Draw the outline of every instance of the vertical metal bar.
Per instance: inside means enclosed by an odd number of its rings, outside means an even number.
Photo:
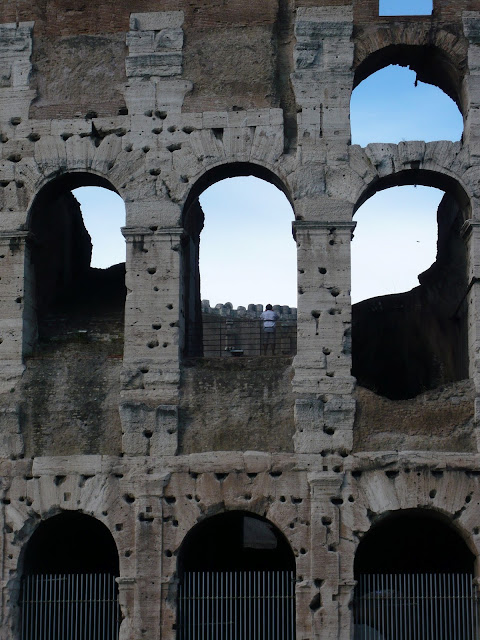
[[[234,604],[235,578],[235,574],[232,570],[230,573],[230,608],[229,606],[230,614],[230,623],[229,621],[230,629],[230,640],[235,640],[234,617],[235,617],[234,612]]]
[[[43,637],[44,633],[44,585],[43,576],[39,576],[40,588],[40,594],[39,601],[40,609],[39,624],[40,632]]]
[[[421,627],[420,634],[421,640],[425,640],[426,630],[426,606],[428,595],[426,584],[426,574],[421,574],[419,578],[420,587],[419,591],[421,599],[420,598],[421,607],[420,605]]]
[[[403,604],[402,581],[402,576],[397,574],[395,576],[395,586],[397,597],[397,611],[396,630],[397,636],[396,640],[398,640],[402,637],[403,629],[403,617],[402,612]]]
[[[366,589],[366,585],[367,575],[361,575],[360,578],[360,594],[359,594],[362,599],[361,606],[363,610],[363,614],[361,620],[363,623],[363,632],[364,638],[361,640],[365,640],[365,629],[367,617],[367,608]]]
[[[453,593],[454,615],[454,622],[453,624],[454,628],[455,638],[457,638],[459,633],[460,611],[459,607],[460,601],[458,589],[458,573],[454,573],[456,574],[452,574],[452,589]]]
[[[65,617],[65,581],[63,575],[52,575],[51,578],[50,584],[53,589],[52,605],[56,618],[57,618],[56,623],[53,628],[57,638],[62,638],[62,624]]]
[[[112,579],[110,574],[105,575],[104,592],[103,596],[105,604],[104,609],[106,634],[106,638],[112,640],[115,636],[115,631],[112,630],[116,627],[110,620],[111,614],[110,592]]]
[[[215,610],[213,618],[213,624],[215,632],[215,640],[219,640],[218,629],[219,610],[218,603],[218,594],[219,590],[218,581],[218,571],[215,575],[214,599],[215,605]]]
[[[225,572],[220,572],[220,591],[221,595],[220,602],[220,639],[225,640],[224,635],[225,618],[224,614],[225,604],[225,590],[224,586],[225,578]]]
[[[25,588],[27,583],[28,575],[26,579],[24,576],[21,580],[21,625],[20,640],[24,640],[25,636],[26,618],[28,613],[28,609],[25,605]]]
[[[57,638],[61,638],[65,637],[65,632],[64,627],[65,623],[67,602],[66,599],[66,576],[59,575],[55,577],[57,582],[57,588],[58,598],[61,604],[57,605],[60,611],[60,615],[58,616],[57,631]]]
[[[265,599],[265,571],[262,571],[261,574],[259,572],[259,585],[260,597],[259,599],[260,603],[261,617],[262,621],[261,625],[261,629],[263,629],[263,634],[268,637],[266,624],[265,609],[266,602]]]
[[[98,615],[97,617],[98,609],[98,584],[100,575],[95,573],[93,583],[93,620],[94,638],[96,639],[98,636]]]
[[[198,576],[199,572],[192,572],[191,575],[192,578],[191,583],[191,590],[190,597],[192,605],[192,624],[193,636],[196,640],[197,638],[198,619],[197,614],[197,588],[196,590]]]
[[[206,590],[206,596],[207,594],[205,605],[206,603],[206,616],[204,622],[204,640],[208,640],[212,637],[213,621],[212,615],[213,611],[212,591],[212,587],[213,573],[209,572],[205,572]]]
[[[473,585],[472,583],[472,588],[474,595],[474,629],[475,639],[477,640],[479,631],[479,609],[478,586],[477,584]]]
[[[178,599],[178,607],[177,614],[178,620],[179,636],[180,640],[184,640],[184,618],[183,614],[184,596],[184,588],[185,574],[183,573],[180,580],[179,584]],[[105,637],[105,620],[103,620],[103,637]]]
[[[257,570],[257,627],[258,629],[257,634],[258,640],[261,640],[262,632],[261,634],[262,624],[262,608],[261,585],[261,572]]]
[[[107,576],[107,573],[103,573],[99,576],[98,589],[98,631],[100,638],[104,638],[108,640],[105,634],[105,580]]]

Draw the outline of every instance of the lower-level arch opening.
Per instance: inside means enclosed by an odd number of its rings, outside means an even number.
[[[211,517],[195,526],[186,537],[181,547],[178,562],[179,578],[177,640],[190,640],[230,638],[247,638],[251,640],[295,640],[295,557],[289,544],[281,532],[270,522],[256,515],[244,512],[230,512]]]
[[[20,640],[61,640],[79,638],[93,640],[117,640],[121,620],[116,579],[119,575],[119,559],[115,542],[107,527],[93,517],[75,512],[65,512],[42,522],[33,533],[25,549],[20,596]]]
[[[473,580],[475,557],[459,534],[448,521],[435,513],[428,513],[415,510],[406,510],[387,516],[371,529],[360,542],[355,558],[354,571],[356,583],[354,603],[354,640],[400,640],[406,638],[424,638],[431,640],[442,638],[461,638],[465,640],[477,639],[479,617],[478,607],[479,603],[478,592]]]

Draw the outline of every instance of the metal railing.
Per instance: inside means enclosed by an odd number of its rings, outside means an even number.
[[[295,583],[293,571],[226,571],[224,572],[186,572],[179,586],[178,611],[178,640],[295,640]]]
[[[354,605],[355,640],[479,640],[479,596],[477,588],[471,574],[377,574],[359,576]]]
[[[28,575],[22,579],[20,606],[21,606],[21,640],[117,640],[120,622],[120,614],[118,600],[118,593],[115,576],[108,574],[56,574],[54,575]]]
[[[193,357],[217,357],[279,355],[290,356],[296,354],[297,346],[297,326],[296,321],[278,321],[274,334],[266,334],[263,330],[263,323],[257,319],[240,319],[231,320],[222,318],[204,319],[202,330],[192,330],[187,337],[187,355]]]

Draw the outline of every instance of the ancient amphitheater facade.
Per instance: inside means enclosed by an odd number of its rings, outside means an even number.
[[[166,640],[264,639],[335,640],[414,637],[404,625],[421,625],[428,637],[477,638],[477,559],[480,547],[480,466],[478,428],[480,377],[480,8],[479,0],[434,0],[432,16],[380,17],[377,0],[150,0],[86,2],[82,0],[3,0],[0,7],[0,304],[1,640],[67,638],[75,615],[94,638]],[[298,258],[298,292],[295,355],[223,357],[202,356],[202,311],[199,294],[198,241],[203,222],[198,198],[206,188],[225,177],[254,175],[278,186],[292,203]],[[438,187],[446,192],[438,212],[438,259],[413,292],[362,303],[352,310],[350,299],[350,245],[356,208],[379,190],[408,183]],[[409,65],[421,80],[438,86],[456,102],[465,120],[462,140],[351,145],[350,100],[354,86],[387,64]],[[126,203],[127,267],[101,272],[89,268],[91,246],[70,190],[89,185],[114,189]],[[447,617],[445,604],[458,596],[469,604]],[[439,614],[429,607],[438,595]]]

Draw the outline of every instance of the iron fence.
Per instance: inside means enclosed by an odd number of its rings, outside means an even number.
[[[202,328],[192,329],[187,338],[187,355],[193,357],[221,357],[279,355],[290,356],[296,354],[297,346],[297,326],[296,321],[278,321],[275,332],[270,334],[263,332],[263,323],[257,319],[248,319],[204,318]]]
[[[355,640],[479,640],[479,594],[470,574],[373,574],[359,576],[354,604]]]
[[[293,571],[226,571],[224,572],[185,572],[179,588],[178,609],[178,640],[295,640],[295,584]]]
[[[21,640],[117,640],[120,622],[120,614],[118,600],[118,594],[115,576],[107,574],[57,574],[53,575],[30,575],[22,578],[21,597]]]

